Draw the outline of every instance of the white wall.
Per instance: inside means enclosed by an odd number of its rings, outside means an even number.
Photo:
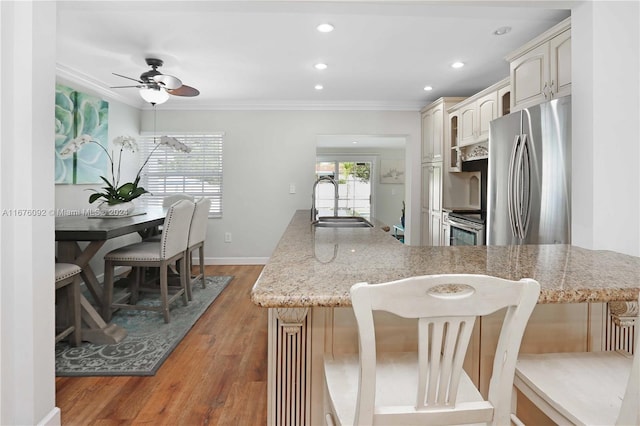
[[[573,115],[572,138],[572,241],[575,245],[591,248],[612,250],[633,255],[640,255],[640,31],[640,2],[625,2],[599,1],[583,3],[572,10],[572,93]]]
[[[0,208],[3,214],[0,218],[0,378],[0,425],[29,425],[42,422],[59,423],[59,411],[55,407],[54,358],[54,217],[48,212],[54,205],[53,134],[54,122],[55,53],[56,2],[0,2],[0,136]],[[45,212],[42,216],[14,216],[19,212]]]
[[[270,256],[296,209],[310,209],[316,151],[316,136],[322,134],[344,134],[407,135],[407,158],[411,151],[410,146],[419,146],[420,125],[419,112],[333,111],[174,111],[157,109],[158,132],[188,132],[221,131],[225,133],[224,150],[223,219],[210,220],[205,257],[210,261],[217,262],[224,258],[224,262],[264,262]],[[419,156],[412,154],[407,170],[407,192],[410,187],[411,166],[419,170]],[[152,111],[144,111],[142,131],[152,130]],[[224,232],[232,232],[232,243],[223,243]],[[289,194],[289,184],[296,184],[297,194]],[[419,213],[412,217],[417,221],[412,230],[419,229]],[[419,197],[412,196],[415,208],[419,209]],[[407,212],[407,220],[412,219]]]

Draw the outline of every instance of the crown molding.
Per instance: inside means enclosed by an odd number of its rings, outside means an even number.
[[[258,100],[237,102],[232,101],[215,103],[205,102],[199,102],[193,98],[188,104],[172,103],[169,108],[173,110],[211,111],[249,111],[253,110],[262,111],[268,110],[275,111],[420,111],[424,103],[412,102],[364,101],[329,101],[325,102],[311,101],[256,101]],[[58,79],[78,85],[102,97],[128,105],[141,110],[151,110],[152,106],[141,99],[135,100],[111,89],[103,82],[77,70],[56,62],[56,74]]]
[[[129,97],[124,96],[108,87],[105,83],[79,71],[59,63],[56,63],[56,77],[61,80],[78,85],[101,96],[110,100],[117,101],[138,109],[141,109],[143,101],[139,102],[132,101]]]

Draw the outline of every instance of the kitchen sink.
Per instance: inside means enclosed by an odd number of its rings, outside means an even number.
[[[356,227],[368,228],[373,227],[373,224],[367,220],[361,217],[353,216],[321,216],[316,219],[318,220],[312,221],[312,225],[316,227],[347,227],[352,228]]]

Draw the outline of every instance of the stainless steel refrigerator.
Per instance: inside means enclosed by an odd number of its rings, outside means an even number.
[[[549,101],[493,120],[490,125],[487,195],[487,245],[544,244],[570,244],[571,190],[571,97],[567,96]]]

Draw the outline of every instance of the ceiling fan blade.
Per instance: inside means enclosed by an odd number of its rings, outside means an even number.
[[[153,80],[161,85],[165,88],[171,90],[181,88],[182,84],[181,80],[173,76],[161,74],[153,76]]]
[[[178,96],[182,96],[191,97],[199,95],[200,91],[192,87],[185,85],[183,85],[176,89],[168,90],[167,91],[167,92],[173,95]]]
[[[140,80],[126,76],[116,73],[111,73],[113,74],[120,77],[135,81],[142,84],[143,82]]]
[[[110,88],[141,88],[148,87],[145,85],[132,85],[128,86],[110,86]]]

